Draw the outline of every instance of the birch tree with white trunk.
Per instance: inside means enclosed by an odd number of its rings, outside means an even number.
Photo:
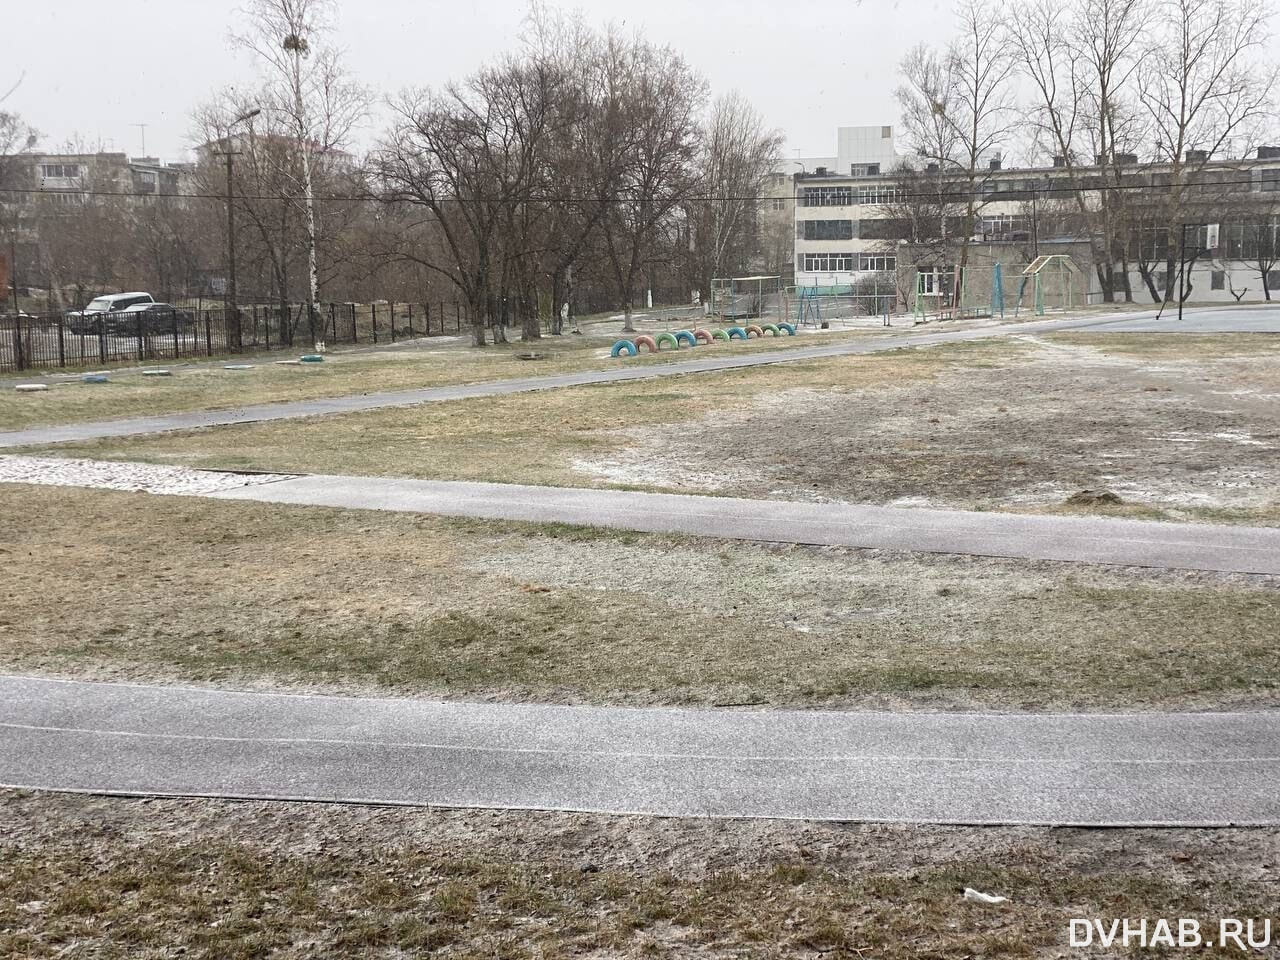
[[[288,129],[297,158],[297,176],[307,250],[309,316],[314,323],[315,305],[320,299],[316,182],[316,168],[340,156],[355,128],[366,115],[371,97],[343,68],[340,51],[330,43],[336,6],[333,0],[252,0],[242,11],[243,29],[232,36],[233,43],[251,55],[261,74],[260,109]]]

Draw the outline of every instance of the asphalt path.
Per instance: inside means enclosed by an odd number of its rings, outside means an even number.
[[[1280,825],[1280,713],[1086,715],[756,711],[525,705],[305,696],[0,676],[0,786],[129,795],[195,796],[575,811],[693,817],[742,817],[975,824],[1166,825]]]
[[[1106,326],[1117,321],[1114,315],[1080,317],[1000,324],[926,333],[880,334],[858,339],[752,353],[716,356],[714,350],[705,348],[692,352],[696,359],[632,367],[621,360],[614,368],[451,386],[422,388],[302,401],[276,402],[215,411],[203,411],[22,429],[0,433],[0,448],[60,443],[277,420],[330,415],[462,399],[497,396],[564,387],[614,383],[737,369],[755,366],[850,355],[862,355],[910,347],[922,347],[1009,335],[1023,335]]]
[[[692,534],[720,538],[1074,562],[1280,575],[1280,528],[1156,522],[1106,518],[994,513],[645,493],[629,491],[349,476],[314,475],[248,485],[207,495],[219,499],[394,511],[508,520],[578,524],[648,532]]]
[[[1185,311],[1182,319],[1178,319],[1176,306],[1167,309],[1159,316],[1154,312],[1143,312],[1126,319],[1109,321],[1103,329],[1107,332],[1121,333],[1138,332],[1161,333],[1280,333],[1280,308],[1269,304],[1211,307],[1199,307]]]

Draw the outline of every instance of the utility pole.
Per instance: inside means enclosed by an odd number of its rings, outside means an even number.
[[[19,306],[17,276],[16,239],[12,235],[10,240],[9,263],[9,267],[15,324],[20,313]]]
[[[242,346],[242,336],[237,299],[233,186],[233,158],[238,154],[230,148],[230,138],[228,135],[228,147],[225,152],[226,174],[227,251],[228,276],[227,281],[227,321],[231,325],[227,328],[233,339],[233,349],[239,351]]]
[[[242,331],[237,296],[235,245],[233,158],[239,154],[233,148],[231,137],[232,128],[240,123],[251,119],[261,113],[260,108],[255,108],[235,118],[228,124],[226,149],[224,153],[226,164],[227,253],[228,276],[227,281],[227,333],[233,341],[233,349],[239,351],[242,347]]]
[[[1187,223],[1183,222],[1181,226],[1180,233],[1179,256],[1178,295],[1178,320],[1180,324],[1183,317],[1183,304],[1185,297],[1185,266],[1186,262],[1185,253]]]

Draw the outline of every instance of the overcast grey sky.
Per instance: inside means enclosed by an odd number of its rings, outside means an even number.
[[[643,0],[559,4],[581,10],[595,23],[613,22],[641,28],[652,39],[673,45],[709,78],[714,93],[738,88],[788,137],[788,149],[807,155],[834,154],[837,125],[897,123],[893,94],[896,65],[906,49],[921,39],[944,41],[951,23],[950,3],[931,0],[807,0],[803,3],[754,0]],[[226,41],[241,0],[58,0],[54,3],[25,3],[7,38],[0,90],[25,71],[22,84],[7,104],[45,134],[42,146],[49,150],[72,138],[140,155],[143,135],[135,124],[145,123],[147,153],[180,160],[189,146],[190,110],[219,86],[252,80],[251,67]],[[350,68],[364,83],[384,94],[410,85],[435,84],[463,75],[518,42],[527,0],[439,3],[416,0],[339,0],[338,38]]]

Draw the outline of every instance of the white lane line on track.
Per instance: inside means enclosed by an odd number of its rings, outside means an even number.
[[[1205,759],[1104,759],[973,757],[914,755],[750,755],[661,753],[520,747],[503,747],[397,741],[296,737],[292,738],[240,737],[188,734],[175,734],[34,725],[0,722],[0,728],[29,731],[138,739],[278,745],[309,745],[362,746],[391,749],[632,759],[746,763],[753,762],[866,763],[926,762],[964,764],[1150,766],[1214,766],[1280,763],[1280,757],[1236,757]]]

